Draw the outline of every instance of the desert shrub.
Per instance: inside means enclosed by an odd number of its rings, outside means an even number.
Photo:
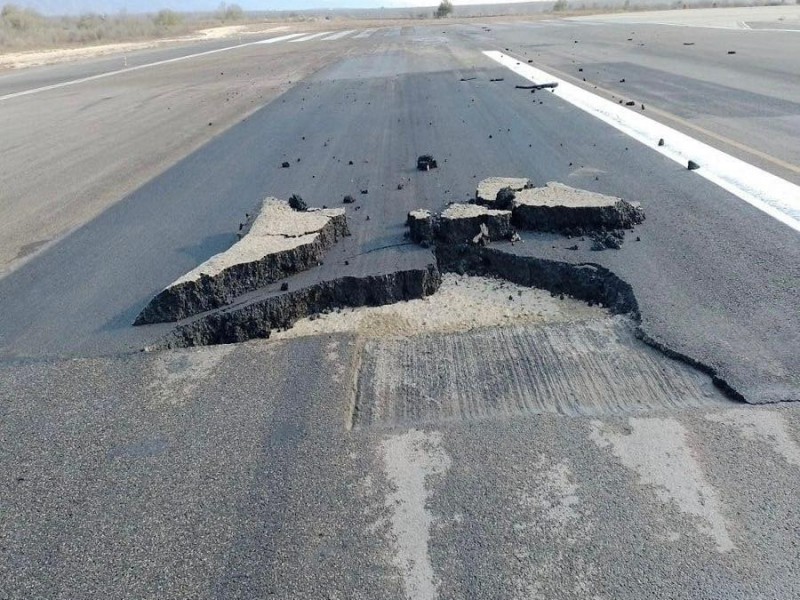
[[[450,15],[453,11],[453,6],[450,0],[442,0],[435,12],[434,15],[437,18],[444,18]]]

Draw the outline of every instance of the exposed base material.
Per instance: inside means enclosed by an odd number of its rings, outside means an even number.
[[[171,348],[243,342],[251,339],[268,338],[272,329],[289,327],[300,318],[342,307],[376,306],[425,297],[435,292],[441,284],[441,274],[433,264],[426,268],[365,277],[348,277],[318,283],[309,287],[255,301],[246,305],[212,313],[177,327],[158,347]]]

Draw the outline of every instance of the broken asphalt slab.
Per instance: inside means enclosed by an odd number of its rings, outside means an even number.
[[[294,210],[287,203],[274,198],[267,198],[242,227],[239,241],[227,250],[212,257],[173,283],[153,298],[137,317],[135,325],[177,321],[202,312],[230,304],[236,297],[317,265],[331,246],[349,233],[344,209]]]

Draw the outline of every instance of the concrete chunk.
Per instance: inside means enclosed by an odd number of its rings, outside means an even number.
[[[637,207],[622,199],[593,192],[574,188],[559,183],[549,182],[546,187],[523,190],[516,194],[513,204],[513,222],[515,226],[524,229],[553,232],[572,233],[588,230],[619,229],[628,229],[644,220],[644,213]]]
[[[413,242],[426,246],[432,243],[434,239],[434,219],[433,215],[429,210],[422,209],[418,209],[408,213],[407,224],[409,228],[410,237]]]
[[[493,205],[499,192],[505,188],[510,188],[513,192],[518,192],[533,186],[532,182],[526,178],[491,177],[481,181],[478,185],[476,192],[476,203],[489,206]]]
[[[493,210],[486,207],[474,204],[461,204],[457,203],[450,206],[442,213],[435,227],[435,238],[443,242],[453,244],[469,242],[481,233],[481,226],[484,225],[488,231],[488,236],[491,241],[510,239],[513,233],[511,222],[511,211],[501,210]]]
[[[302,212],[293,210],[288,203],[274,198],[267,198],[240,231],[241,239],[226,251],[214,256],[177,280],[153,298],[136,319],[134,325],[174,321],[228,304],[241,294],[249,292],[316,265],[322,260],[324,254],[336,241],[349,234],[344,209],[312,209]]]

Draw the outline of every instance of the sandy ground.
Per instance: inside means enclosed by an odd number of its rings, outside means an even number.
[[[200,30],[190,35],[164,39],[85,46],[81,47],[48,49],[0,54],[0,69],[17,69],[55,64],[130,52],[191,42],[242,37],[289,30],[291,26],[267,23],[256,25],[240,25],[217,27]]]
[[[569,298],[560,299],[543,290],[519,286],[504,280],[445,274],[442,285],[437,293],[427,298],[378,307],[347,309],[298,321],[293,328],[283,332],[273,332],[271,339],[279,340],[331,333],[356,332],[366,337],[405,336],[429,333],[447,333],[468,331],[479,328],[502,325],[528,323],[553,323],[607,317],[608,312],[599,307],[590,307],[585,303]]]

